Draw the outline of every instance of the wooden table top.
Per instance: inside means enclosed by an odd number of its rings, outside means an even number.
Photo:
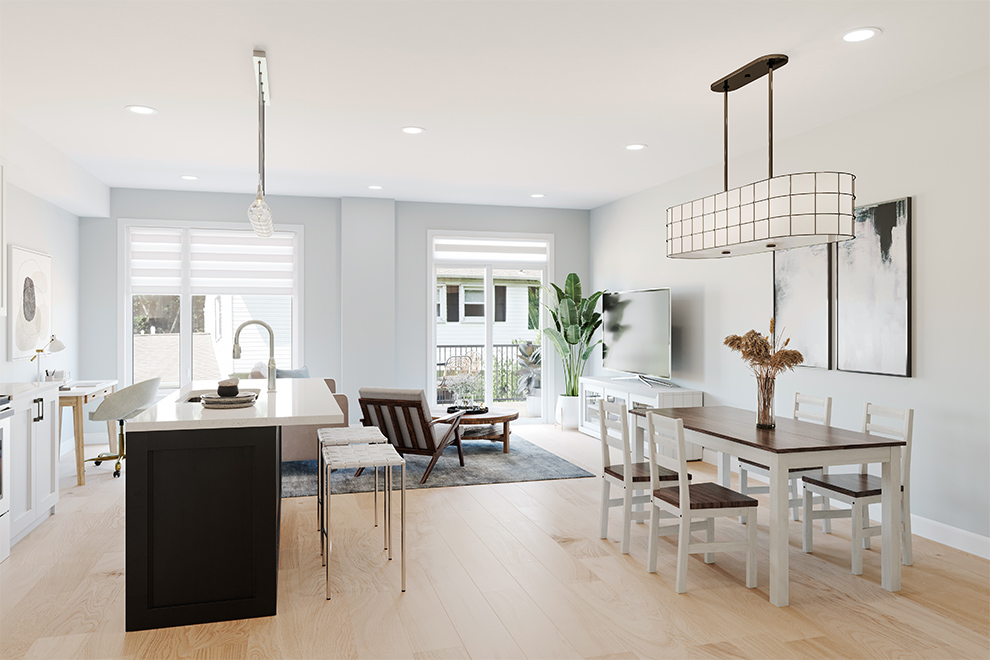
[[[460,424],[492,424],[509,422],[518,419],[519,415],[518,411],[508,408],[503,408],[491,407],[487,413],[479,414],[466,414],[461,417]],[[446,406],[436,406],[431,408],[431,415],[435,418],[443,417],[448,415]]]
[[[682,418],[684,428],[736,442],[774,453],[783,453],[902,446],[907,445],[904,440],[891,439],[865,433],[780,417],[776,418],[776,428],[771,430],[756,428],[756,412],[725,406],[688,407],[657,409],[631,409],[629,413],[645,417],[646,412],[655,412],[669,418]]]

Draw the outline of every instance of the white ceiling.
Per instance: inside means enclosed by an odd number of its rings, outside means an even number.
[[[758,56],[784,52],[791,62],[775,75],[775,138],[791,136],[990,63],[990,2],[706,1],[576,2],[512,1],[186,2],[165,0],[91,1],[2,0],[0,7],[0,109],[42,137],[110,187],[253,193],[257,175],[257,97],[251,57],[254,48],[267,50],[272,103],[267,120],[267,192],[272,195],[361,196],[427,201],[576,208],[591,208],[722,161],[722,100],[708,85]],[[766,84],[762,81],[730,95],[731,151],[737,154],[766,145]],[[847,45],[839,37],[847,29],[865,25],[880,26],[884,34],[868,42]],[[154,106],[160,114],[145,118],[123,110],[128,103]],[[424,126],[426,134],[410,137],[399,130],[404,125]],[[647,142],[649,149],[630,153],[625,144]],[[192,183],[178,179],[184,173],[200,177]]]

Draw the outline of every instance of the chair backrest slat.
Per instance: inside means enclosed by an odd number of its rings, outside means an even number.
[[[434,437],[430,423],[431,417],[425,406],[425,393],[420,397],[418,392],[405,390],[395,390],[397,398],[385,398],[393,392],[383,389],[373,389],[374,396],[360,396],[359,403],[365,426],[378,426],[390,443],[399,448],[435,451]]]
[[[686,462],[685,444],[682,420],[670,418],[650,411],[647,415],[647,443],[649,450],[652,489],[660,489],[659,468],[663,467],[677,472],[678,476],[679,499],[682,515],[688,515],[690,507],[689,483]]]
[[[630,484],[632,479],[631,468],[631,455],[627,408],[624,402],[608,402],[602,397],[597,400],[597,411],[599,419],[603,467],[614,464],[610,456],[609,447],[620,450],[624,469],[624,481]]]
[[[909,408],[901,409],[877,405],[867,402],[864,409],[862,432],[873,435],[904,440],[906,444],[902,451],[902,462],[901,482],[906,492],[909,485],[910,475],[914,409]],[[860,474],[867,474],[868,464],[861,464]]]
[[[822,424],[825,426],[830,426],[832,401],[831,397],[824,397],[802,394],[798,392],[795,396],[792,418],[799,420],[813,422]],[[818,409],[809,409],[809,407],[813,407]]]

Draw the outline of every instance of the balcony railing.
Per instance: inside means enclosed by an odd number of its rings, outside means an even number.
[[[515,344],[495,344],[493,348],[494,369],[493,374],[493,401],[498,402],[523,401],[527,398],[519,391],[516,373],[518,349]],[[445,363],[453,356],[470,356],[477,359],[479,363],[483,360],[484,345],[438,345],[436,353],[437,365],[436,371],[438,403],[449,403],[453,401],[453,392],[441,386],[445,375],[444,370]],[[477,400],[483,399],[484,365],[478,375]]]

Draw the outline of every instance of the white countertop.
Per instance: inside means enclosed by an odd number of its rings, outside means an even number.
[[[62,381],[50,381],[46,382],[16,382],[0,383],[0,394],[9,395],[15,401],[21,398],[32,397],[53,388],[57,389],[62,384]]]
[[[258,390],[258,399],[252,407],[234,409],[206,409],[199,403],[186,403],[188,398],[199,393],[216,394],[217,381],[196,381],[171,394],[127,422],[127,431],[140,431],[305,425],[324,424],[339,424],[343,422],[343,414],[323,378],[277,379],[275,393],[268,393],[266,380],[240,380],[239,387],[240,391]]]

